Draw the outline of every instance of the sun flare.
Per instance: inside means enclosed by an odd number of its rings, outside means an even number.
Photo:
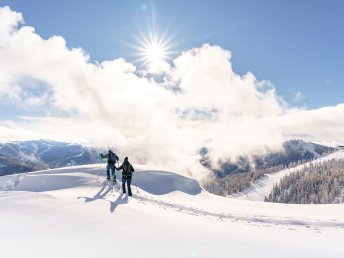
[[[138,45],[131,45],[137,50],[136,54],[138,57],[137,61],[141,63],[145,66],[149,72],[157,73],[164,69],[168,65],[168,61],[171,57],[172,53],[171,51],[172,45],[170,44],[171,38],[166,38],[166,34],[163,34],[163,36],[159,36],[157,32],[150,30],[147,34],[139,33],[140,37],[135,37]]]
[[[152,45],[147,47],[144,52],[145,58],[148,62],[153,63],[158,63],[162,61],[164,61],[165,57],[165,52],[162,46],[156,44],[152,44]]]
[[[144,37],[141,41],[140,39],[140,44],[141,46],[137,48],[139,51],[138,55],[140,56],[139,61],[143,63],[150,72],[158,72],[160,71],[166,66],[168,58],[169,51],[169,47],[166,41],[165,41],[161,39],[159,40],[157,36],[150,35],[152,36],[148,38]]]

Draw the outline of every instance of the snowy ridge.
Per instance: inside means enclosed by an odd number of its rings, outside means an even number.
[[[245,200],[260,201],[264,201],[265,196],[268,196],[272,190],[274,185],[280,182],[283,177],[288,175],[301,169],[305,166],[307,166],[311,163],[316,163],[321,162],[326,160],[337,159],[344,159],[344,151],[338,151],[324,157],[319,158],[313,161],[297,166],[293,168],[288,168],[275,173],[265,175],[251,184],[249,188],[238,194],[234,196],[235,198]]]
[[[314,146],[315,148],[314,144],[312,144],[308,142],[303,142],[302,140],[301,145],[305,150],[306,150],[310,152],[314,155],[315,158],[320,158],[321,156],[320,154],[316,152]]]
[[[298,148],[306,150],[313,154],[316,159],[321,157],[321,155],[315,151],[315,145],[313,143],[301,141],[299,140],[297,141],[296,142],[296,146],[294,146],[294,148]]]
[[[297,254],[303,257],[341,257],[344,253],[341,248],[341,238],[344,234],[344,205],[288,205],[240,200],[212,195],[204,190],[197,181],[177,173],[141,166],[134,166],[136,170],[133,180],[133,197],[128,197],[122,193],[118,182],[113,189],[104,178],[104,165],[98,164],[40,171],[17,175],[0,177],[0,216],[6,220],[0,220],[1,235],[0,242],[6,247],[0,249],[0,257],[97,257],[112,254],[117,257],[276,257],[276,253],[282,250],[278,257],[293,257]],[[19,244],[22,248],[13,254],[14,246]],[[266,249],[267,242],[272,244],[272,248]]]

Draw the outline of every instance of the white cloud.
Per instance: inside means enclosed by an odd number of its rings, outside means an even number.
[[[297,90],[294,94],[293,101],[296,102],[300,102],[304,100],[305,98],[304,94],[302,92],[298,91]]]
[[[22,21],[22,16],[6,7],[0,9],[0,98],[10,98],[15,106],[18,101],[26,104],[28,109],[32,106],[42,105],[42,116],[50,113],[50,117],[32,118],[23,118],[18,121],[0,121],[0,141],[45,138],[117,147],[123,155],[128,155],[134,160],[195,173],[202,170],[198,161],[200,148],[207,147],[214,160],[234,158],[241,154],[264,151],[264,145],[275,145],[286,139],[302,134],[307,135],[309,140],[334,142],[341,140],[344,124],[337,118],[343,116],[343,105],[315,110],[302,110],[291,108],[277,95],[274,87],[270,82],[258,81],[251,72],[241,77],[233,71],[230,61],[231,53],[217,46],[207,45],[186,51],[173,60],[173,65],[164,66],[162,75],[164,79],[162,83],[146,77],[136,70],[135,66],[123,59],[110,60],[100,63],[92,63],[82,49],[67,49],[65,40],[57,35],[43,40],[31,27],[25,26],[17,27]]]
[[[1,19],[0,28],[0,32],[2,37],[6,37],[14,31],[16,30],[16,28],[18,25],[23,23],[24,21],[21,13],[16,12],[12,12],[8,6],[0,8],[0,15]]]

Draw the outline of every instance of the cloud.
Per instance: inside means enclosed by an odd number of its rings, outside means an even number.
[[[66,42],[61,36],[53,36],[47,39],[41,38],[32,27],[23,25],[23,19],[21,14],[4,7],[0,9],[0,99],[6,99],[16,106],[18,102],[30,109],[40,107],[42,117],[16,117],[9,121],[0,121],[0,141],[45,138],[116,147],[120,153],[137,162],[162,166],[199,175],[205,170],[199,164],[199,152],[202,147],[206,147],[213,160],[235,159],[242,154],[261,152],[265,150],[265,146],[277,146],[284,140],[300,135],[314,141],[337,142],[343,137],[344,125],[338,118],[343,116],[343,105],[312,110],[303,110],[290,107],[277,95],[275,87],[269,81],[258,81],[251,72],[241,76],[234,72],[231,65],[231,52],[220,47],[208,44],[183,52],[161,71],[159,80],[149,77],[149,73],[138,71],[135,66],[122,58],[96,63],[91,62],[88,55],[80,48],[70,49],[66,46]]]
[[[293,102],[300,102],[306,99],[305,98],[305,97],[303,93],[299,91],[297,91],[294,93]]]

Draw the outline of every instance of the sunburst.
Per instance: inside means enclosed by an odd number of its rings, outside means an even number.
[[[156,29],[149,29],[146,34],[139,30],[138,36],[133,36],[137,44],[128,44],[132,47],[137,51],[133,54],[138,57],[136,61],[144,65],[148,72],[154,73],[158,73],[168,66],[168,62],[176,52],[171,50],[175,47],[172,43],[173,34],[169,34],[167,38],[167,31],[159,35]]]

